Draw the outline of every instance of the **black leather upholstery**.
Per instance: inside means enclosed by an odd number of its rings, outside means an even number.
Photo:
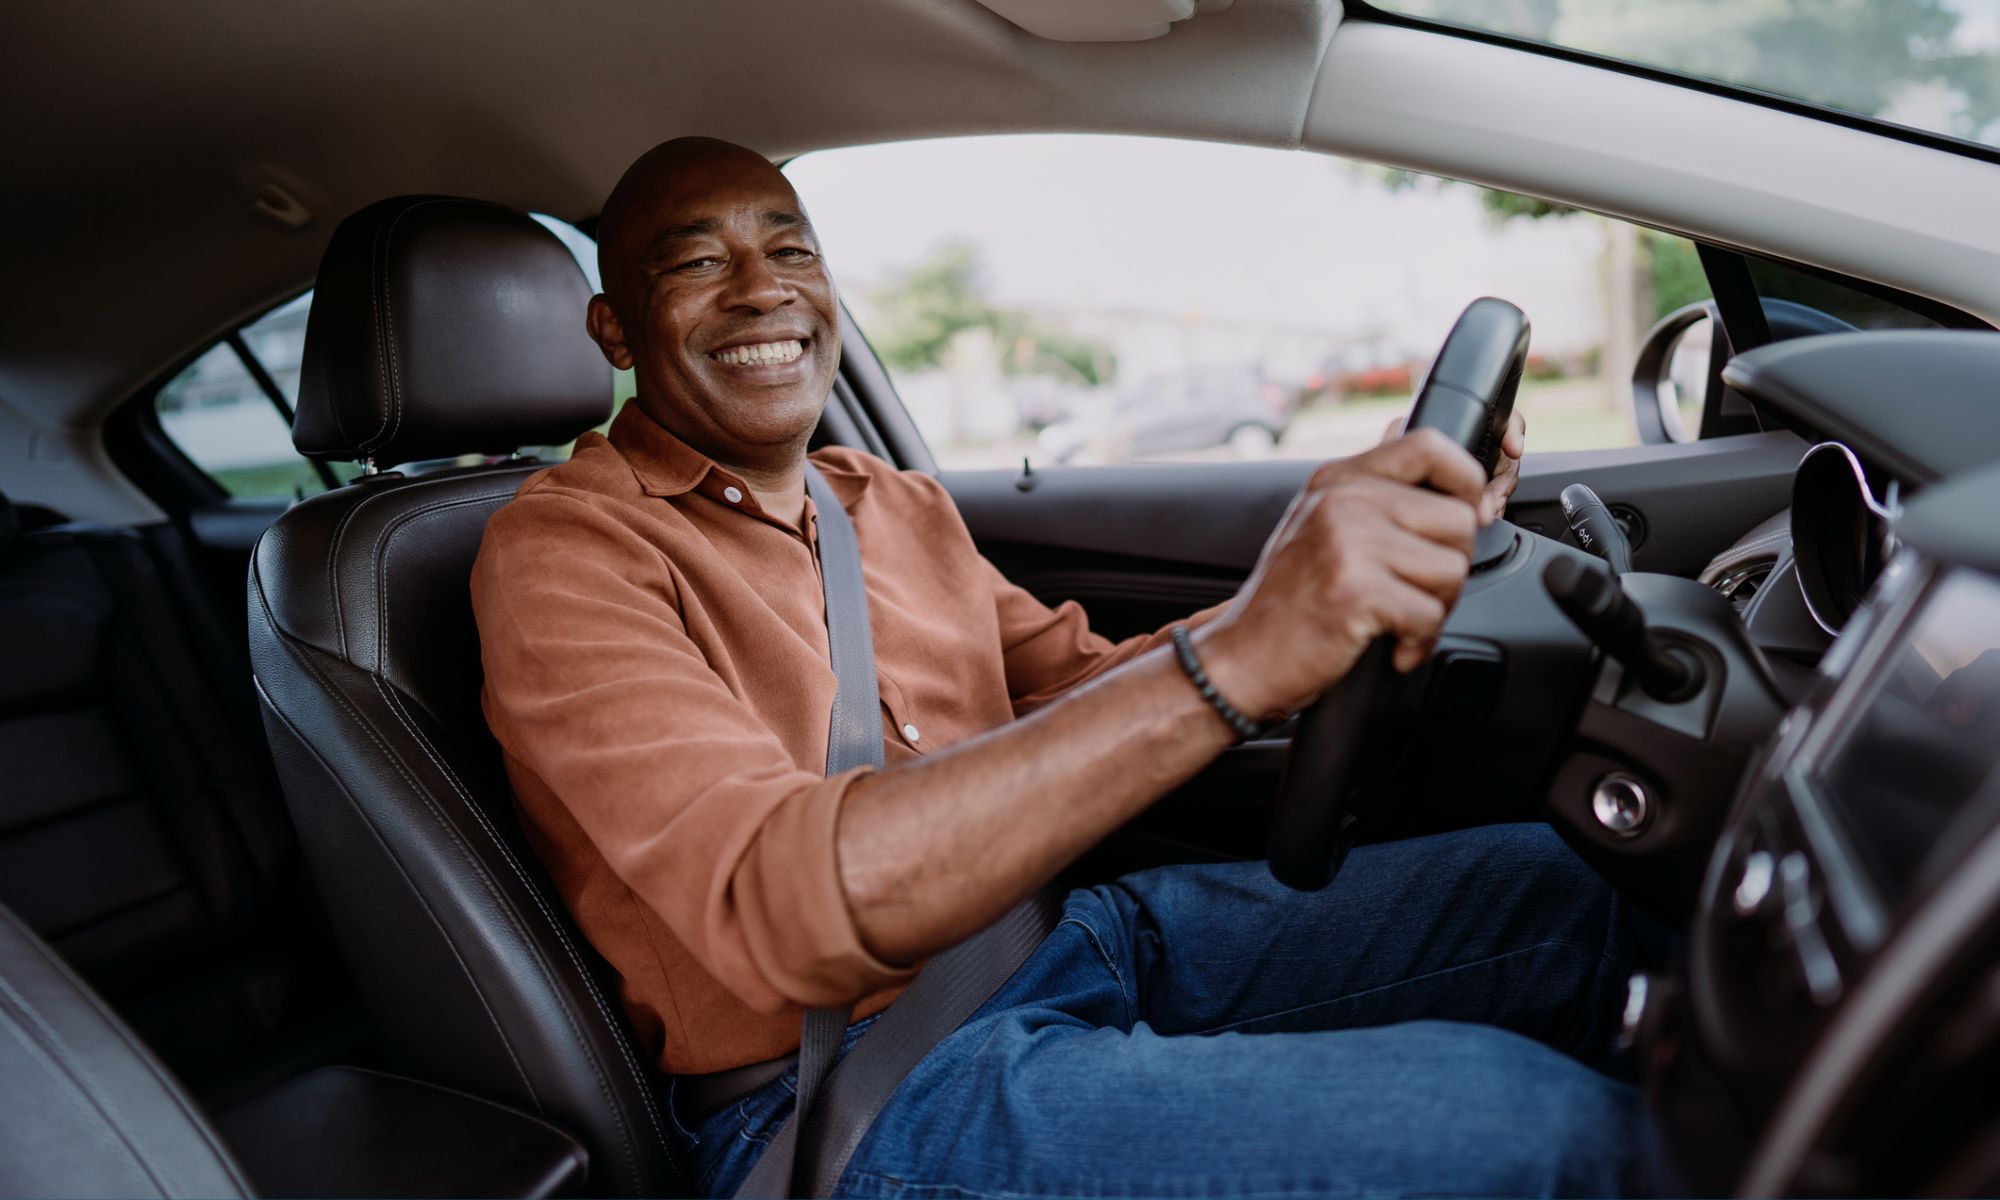
[[[349,1067],[325,1067],[296,1078],[219,1117],[217,1123],[261,1195],[278,1200],[289,1197],[411,1197],[446,1196],[535,1198],[577,1192],[587,1175],[587,1155],[572,1138],[541,1120],[475,1097],[388,1074]]]
[[[595,955],[579,936],[519,834],[497,753],[477,708],[481,675],[467,579],[487,519],[534,468],[506,464],[425,474],[374,476],[295,505],[259,541],[250,576],[250,644],[268,730],[301,840],[395,1069],[537,1114],[579,1138],[591,1154],[590,1191],[637,1195],[689,1190],[675,1174],[651,1064],[635,1050]],[[523,216],[501,221],[491,205],[425,200],[384,202],[350,218],[332,238],[321,280],[347,278],[362,265],[389,273],[373,290],[320,286],[309,331],[298,428],[334,429],[338,387],[316,373],[370,370],[345,359],[375,351],[343,331],[371,320],[375,294],[407,295],[423,279],[444,290],[511,296],[509,317],[485,330],[456,317],[443,321],[444,345],[433,345],[423,319],[397,319],[398,354],[427,366],[406,376],[396,398],[403,427],[381,443],[437,456],[501,444],[464,430],[471,416],[453,361],[477,380],[542,379],[547,395],[524,389],[508,400],[504,422],[543,441],[562,441],[607,417],[612,387],[602,373],[590,402],[547,377],[534,359],[594,351],[581,326],[586,291],[573,261],[560,280],[546,266],[555,238]],[[376,250],[403,212],[419,213],[425,233],[385,257]]]
[[[0,906],[0,1196],[58,1196],[243,1197],[253,1194],[244,1174],[186,1094],[137,1039],[42,941],[5,908]]]
[[[561,443],[605,418],[611,369],[582,330],[590,288],[568,249],[524,214],[495,205],[439,197],[411,196],[380,201],[346,219],[335,231],[322,262],[308,326],[293,442],[303,454],[320,459],[371,460],[379,467],[474,452],[503,454],[522,446]]]
[[[0,898],[106,997],[189,1086],[209,1096],[248,1091],[347,1048],[361,1033],[329,945],[300,881],[297,850],[260,734],[231,722],[221,690],[227,683],[248,692],[247,663],[229,680],[201,648],[223,638],[168,580],[136,531],[67,529],[19,534],[0,546],[0,781]]]

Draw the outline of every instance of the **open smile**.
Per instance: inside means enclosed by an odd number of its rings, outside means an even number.
[[[811,339],[786,339],[767,342],[736,345],[710,352],[708,357],[715,362],[732,367],[760,367],[783,366],[795,362],[803,356]]]

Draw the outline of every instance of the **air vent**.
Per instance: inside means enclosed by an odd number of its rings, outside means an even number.
[[[1743,566],[1714,581],[1712,586],[1735,606],[1740,613],[1766,583],[1775,565],[1774,560],[1763,560]]]

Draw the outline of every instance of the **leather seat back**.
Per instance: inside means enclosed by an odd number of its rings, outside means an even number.
[[[467,581],[486,521],[536,467],[503,462],[415,475],[377,474],[295,505],[268,530],[254,551],[250,582],[251,653],[274,753],[302,842],[367,1004],[399,1071],[482,1095],[538,1115],[578,1137],[591,1153],[591,1192],[627,1194],[683,1193],[655,1095],[656,1067],[637,1052],[602,975],[606,969],[576,931],[521,837],[493,743],[479,712],[480,665]],[[371,461],[375,466],[567,441],[610,415],[611,372],[582,328],[590,288],[565,247],[529,217],[491,204],[409,196],[375,204],[342,222],[326,249],[308,330],[294,443],[309,457]]]
[[[0,906],[0,1114],[0,1196],[246,1197],[253,1194],[249,1181],[213,1129],[171,1075],[68,967],[10,911]]]

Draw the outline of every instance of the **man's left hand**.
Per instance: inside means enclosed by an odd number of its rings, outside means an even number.
[[[1525,450],[1525,419],[1517,408],[1512,413],[1501,444],[1501,455],[1485,491],[1479,509],[1481,525],[1489,524],[1504,514],[1508,501],[1519,483],[1520,462]],[[1404,432],[1407,417],[1398,417],[1391,421],[1385,431],[1383,441],[1393,440]]]

